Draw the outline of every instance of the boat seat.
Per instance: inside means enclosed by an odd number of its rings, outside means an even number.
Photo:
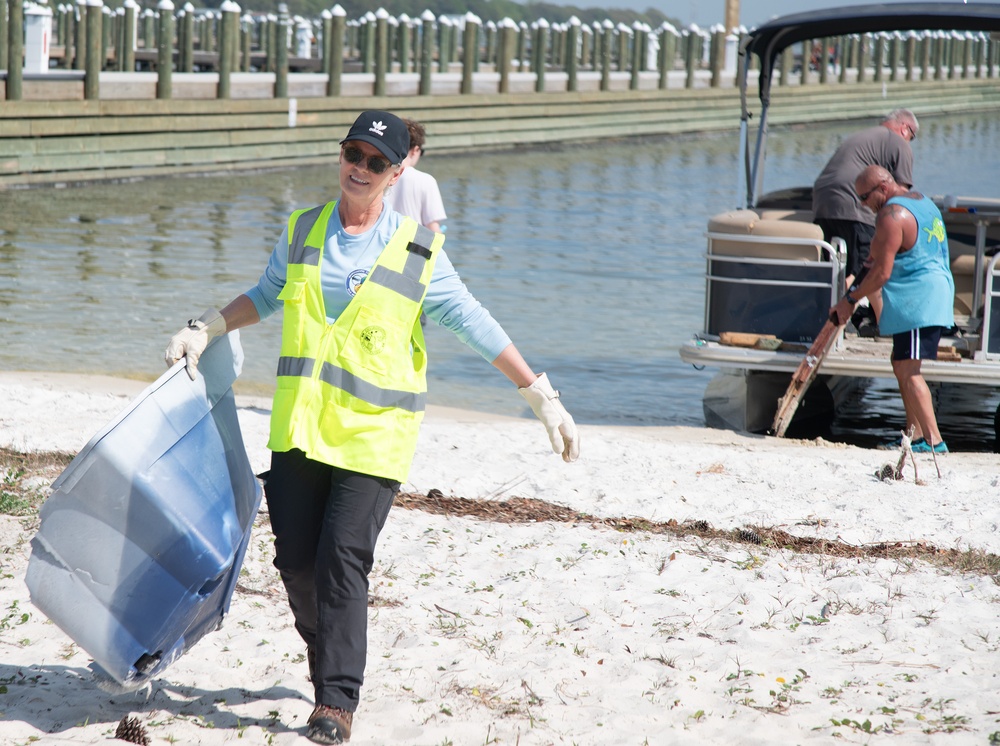
[[[966,315],[971,314],[975,282],[974,272],[975,266],[975,255],[963,253],[953,257],[950,262],[950,266],[955,286],[955,297],[954,308],[957,313]],[[984,274],[988,270],[990,257],[987,257],[984,263]]]
[[[761,219],[770,220],[795,221],[810,224],[814,223],[814,213],[810,210],[776,209],[762,209],[759,211]]]
[[[767,210],[760,214],[753,210],[734,210],[712,216],[708,224],[708,232],[715,233],[761,237],[807,239],[823,241],[823,233],[819,226],[790,216],[794,214],[806,215],[808,211]],[[811,261],[823,261],[823,250],[819,244],[796,244],[784,243],[779,240],[773,242],[747,242],[715,238],[711,243],[711,253],[718,255],[773,259]],[[781,217],[763,217],[777,214]]]

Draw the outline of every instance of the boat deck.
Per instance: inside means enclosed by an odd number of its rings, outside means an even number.
[[[807,352],[802,345],[794,349],[773,351],[724,345],[709,338],[697,337],[681,346],[680,355],[684,361],[693,365],[765,371],[793,374]],[[819,370],[821,375],[894,379],[890,359],[892,344],[891,337],[862,338],[847,332],[825,358]],[[920,369],[925,380],[943,382],[993,386],[1000,386],[1000,369],[995,360],[978,360],[963,356],[961,361],[925,360]],[[948,338],[941,339],[941,345],[956,347],[960,352],[977,346],[978,338]]]

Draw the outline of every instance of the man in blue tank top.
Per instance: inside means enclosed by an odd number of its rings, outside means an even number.
[[[950,269],[948,244],[941,213],[930,199],[897,183],[886,169],[876,165],[865,168],[854,182],[861,203],[876,213],[876,229],[871,245],[868,274],[854,291],[846,294],[830,311],[842,323],[846,323],[859,299],[882,289],[883,307],[879,322],[881,332],[893,338],[892,365],[899,386],[907,416],[907,427],[914,430],[913,451],[946,453],[948,449],[939,432],[929,389],[920,371],[922,359],[936,360],[941,333],[953,326],[954,283]]]

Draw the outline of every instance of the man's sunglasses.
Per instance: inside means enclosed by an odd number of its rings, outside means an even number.
[[[862,204],[866,203],[869,197],[882,186],[882,185],[887,182],[883,181],[877,184],[871,189],[864,193],[859,195],[859,200]]]
[[[391,163],[386,159],[380,156],[372,155],[367,157],[366,165],[368,170],[375,174],[382,174],[390,167]],[[342,154],[347,162],[354,165],[360,164],[365,159],[365,155],[359,148],[346,145],[342,147]]]

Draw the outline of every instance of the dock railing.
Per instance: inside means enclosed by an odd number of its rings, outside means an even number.
[[[582,23],[574,16],[564,23],[485,21],[473,14],[435,17],[429,10],[417,18],[390,16],[383,8],[352,20],[338,4],[318,18],[291,16],[283,4],[277,14],[245,13],[234,0],[225,0],[218,10],[196,10],[189,2],[177,8],[171,0],[160,0],[156,9],[140,10],[134,0],[126,0],[114,10],[97,0],[58,4],[54,9],[21,0],[0,0],[0,17],[7,5],[7,31],[0,43],[0,92],[5,100],[59,100],[114,98],[231,98],[416,95],[724,87],[735,85],[738,42],[745,29],[676,27],[666,22],[654,29],[647,24]],[[869,34],[810,40],[786,49],[779,67],[778,85],[811,85],[848,82],[921,81],[995,77],[1000,61],[1000,43],[984,34],[915,32]]]

